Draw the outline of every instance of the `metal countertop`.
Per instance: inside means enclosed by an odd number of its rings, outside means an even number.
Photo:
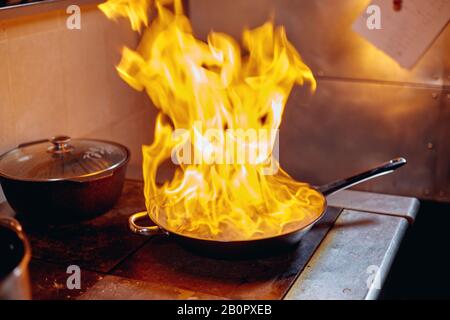
[[[354,191],[342,191],[328,198],[329,206],[344,208],[330,229],[322,230],[326,234],[309,260],[284,296],[284,299],[372,299],[377,298],[408,226],[413,222],[419,207],[418,200],[413,198]],[[177,287],[163,288],[140,277],[146,274],[145,267],[146,255],[149,251],[143,245],[147,240],[130,235],[123,222],[132,211],[143,205],[139,191],[142,187],[140,183],[128,182],[128,187],[122,200],[122,204],[114,211],[93,221],[82,224],[81,230],[72,230],[77,236],[81,231],[84,237],[77,238],[75,246],[89,244],[94,253],[82,254],[59,245],[55,247],[55,240],[50,236],[46,237],[30,235],[34,243],[34,258],[31,272],[37,299],[101,299],[106,297],[155,299],[168,298],[186,298],[186,290],[181,290]],[[65,267],[77,260],[83,269],[84,289],[76,293],[69,290],[53,290],[56,282],[63,287],[67,276]],[[202,286],[190,290],[192,298],[203,299],[217,298]],[[122,277],[116,265],[119,261],[122,265],[125,260],[133,267],[132,277]],[[259,284],[263,293],[268,290],[267,298],[280,279],[276,277]],[[168,247],[183,255],[189,254],[167,241],[160,245],[162,252]],[[210,263],[214,266],[222,266],[217,262],[202,259],[189,255],[187,258]],[[224,286],[220,281],[216,284],[219,293],[228,288],[229,282]],[[128,296],[129,292],[134,292],[140,287],[141,296]],[[275,268],[281,262],[276,259],[265,262],[269,266],[271,261]],[[194,285],[206,280],[200,276],[194,279]],[[249,263],[250,267],[245,265],[240,269],[253,270],[251,266],[256,263]],[[178,277],[167,278],[177,285]],[[95,253],[97,248],[100,252],[107,253],[106,257]],[[13,211],[4,209],[4,214],[13,215]],[[112,230],[116,237],[105,237]],[[94,232],[88,233],[84,232],[84,227]],[[242,284],[237,283],[236,288],[242,288]],[[224,294],[222,298],[234,296]],[[163,268],[163,274],[167,273],[167,269]],[[68,245],[75,241],[69,239]],[[116,270],[109,275],[109,270]],[[137,271],[143,269],[142,275]],[[121,243],[118,247],[118,237]]]
[[[329,205],[345,208],[324,239],[303,271],[296,280],[286,295],[285,299],[376,299],[389,271],[398,249],[409,224],[413,223],[419,207],[418,199],[413,198],[354,191],[343,191],[329,197]]]

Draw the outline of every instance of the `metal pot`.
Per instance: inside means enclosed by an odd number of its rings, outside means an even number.
[[[28,266],[31,256],[30,244],[24,234],[20,225],[15,219],[7,217],[0,217],[0,296],[0,300],[23,300],[31,298],[31,292],[28,271]]]
[[[18,215],[18,217],[40,223],[67,223],[95,217],[107,211],[114,206],[120,195],[124,184],[126,169],[130,156],[130,152],[126,147],[116,143],[101,140],[81,139],[72,139],[66,136],[58,136],[48,140],[43,140],[22,144],[16,148],[0,156],[0,182],[8,202]]]
[[[129,219],[129,226],[132,232],[142,235],[151,236],[159,234],[163,234],[172,237],[182,245],[196,252],[209,256],[226,259],[235,259],[266,256],[285,250],[291,249],[300,242],[303,237],[323,216],[327,209],[325,204],[323,211],[318,215],[316,220],[307,225],[290,232],[274,236],[258,239],[230,241],[207,239],[198,238],[191,235],[187,235],[168,230],[161,226],[153,216],[146,212],[140,212],[132,215]],[[322,193],[324,197],[357,184],[379,176],[393,172],[396,169],[406,164],[405,158],[397,158],[384,163],[374,168],[356,175],[315,188],[318,192]],[[149,218],[152,225],[142,226],[138,224],[139,220]]]

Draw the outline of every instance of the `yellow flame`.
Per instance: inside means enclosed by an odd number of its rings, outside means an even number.
[[[154,143],[149,146],[142,146],[146,204],[152,218],[169,230],[198,238],[228,241],[254,239],[282,234],[314,221],[324,209],[325,198],[308,184],[296,181],[280,168],[273,152],[276,141],[276,132],[280,125],[286,101],[294,84],[303,85],[306,81],[314,90],[316,84],[312,74],[286,36],[285,29],[269,22],[258,28],[244,31],[242,49],[237,42],[227,34],[211,32],[206,43],[194,37],[189,19],[184,15],[181,2],[176,0],[169,9],[168,1],[154,0],[110,0],[99,7],[111,18],[128,16],[135,31],[146,25],[138,50],[124,48],[121,62],[117,68],[121,77],[136,90],[145,90],[160,112],[156,121]],[[173,158],[179,164],[171,181],[157,186],[156,177],[160,165]],[[150,24],[146,14],[154,5],[157,15]],[[254,132],[269,132],[266,136],[247,134],[250,128]],[[191,150],[194,155],[186,158],[180,151]],[[232,160],[235,152],[240,161],[219,162],[214,160]],[[245,156],[256,151],[257,155],[250,162]],[[241,133],[241,138],[231,133],[231,129]],[[273,174],[267,174],[268,163],[273,170]],[[185,129],[181,134],[176,134],[180,129]],[[201,161],[207,158],[214,161]]]

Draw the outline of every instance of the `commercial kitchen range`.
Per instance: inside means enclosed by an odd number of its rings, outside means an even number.
[[[347,0],[343,1],[263,0],[228,1],[204,0],[78,0],[0,1],[0,166],[0,255],[5,256],[0,265],[0,299],[71,300],[164,300],[327,300],[331,299],[368,300],[384,298],[386,289],[403,292],[397,278],[408,251],[423,252],[424,248],[411,248],[411,240],[403,247],[405,237],[435,238],[422,226],[447,210],[450,199],[450,121],[449,2],[441,0],[429,4],[424,0]],[[445,248],[445,241],[432,243],[430,239],[423,247]],[[443,225],[449,218],[438,216]]]
[[[130,214],[145,209],[142,192],[142,182],[128,179],[118,205],[105,215],[80,224],[34,230],[33,226],[23,225],[31,241],[33,252],[30,268],[33,298],[38,299],[376,299],[380,291],[407,228],[413,222],[418,209],[418,200],[411,198],[355,191],[342,191],[329,199],[330,207],[322,221],[311,230],[294,251],[265,258],[242,260],[220,260],[200,256],[181,247],[174,241],[164,235],[149,239],[130,234],[125,221]],[[77,265],[81,267],[82,285],[80,290],[69,290],[66,284],[68,276],[67,269],[71,265]],[[14,214],[4,203],[1,208],[3,214]]]

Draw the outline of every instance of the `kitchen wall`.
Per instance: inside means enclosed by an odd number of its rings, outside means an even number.
[[[286,27],[288,37],[314,72],[318,82],[318,88],[313,96],[303,89],[297,89],[292,93],[286,109],[280,135],[280,151],[281,163],[288,172],[299,179],[319,184],[350,175],[392,158],[402,156],[407,158],[409,164],[394,174],[360,185],[355,189],[412,196],[435,200],[450,201],[450,85],[450,29],[448,25],[412,70],[403,69],[394,61],[351,30],[353,22],[369,4],[369,0],[319,0],[315,1],[299,0],[190,0],[190,11],[195,31],[203,40],[210,30],[228,33],[239,39],[243,27],[257,27],[273,16],[276,23]]]
[[[92,4],[81,6],[81,30],[70,30],[66,28],[67,15],[65,9],[29,15],[11,19],[0,19],[0,154],[20,143],[44,138],[59,134],[67,134],[73,137],[89,137],[113,140],[125,144],[131,149],[132,155],[131,166],[141,166],[141,145],[150,142],[153,131],[154,110],[144,94],[135,91],[126,85],[118,76],[114,66],[119,62],[121,46],[126,45],[134,48],[138,41],[138,35],[131,30],[126,20],[115,22],[110,21]]]
[[[276,23],[285,25],[289,37],[313,71],[318,81],[318,89],[314,95],[301,88],[294,90],[288,103],[280,135],[280,150],[282,166],[296,178],[318,184],[349,175],[394,157],[405,156],[409,164],[394,174],[357,187],[361,190],[399,194],[450,202],[450,109],[449,105],[450,71],[450,26],[446,28],[412,70],[403,69],[394,61],[352,31],[351,24],[367,5],[369,0],[317,1],[295,0],[189,0],[190,13],[195,31],[203,40],[211,29],[227,32],[239,39],[243,26],[255,27],[273,16]],[[13,19],[0,19],[0,153],[22,142],[63,133],[76,137],[91,137],[109,139],[126,144],[133,151],[132,166],[139,167],[141,159],[140,146],[151,141],[155,111],[144,94],[133,91],[117,76],[114,66],[120,59],[121,45],[135,46],[139,36],[131,31],[126,20],[110,21],[93,4],[82,6],[82,30],[68,30],[65,25],[67,15],[64,10],[28,15]]]

